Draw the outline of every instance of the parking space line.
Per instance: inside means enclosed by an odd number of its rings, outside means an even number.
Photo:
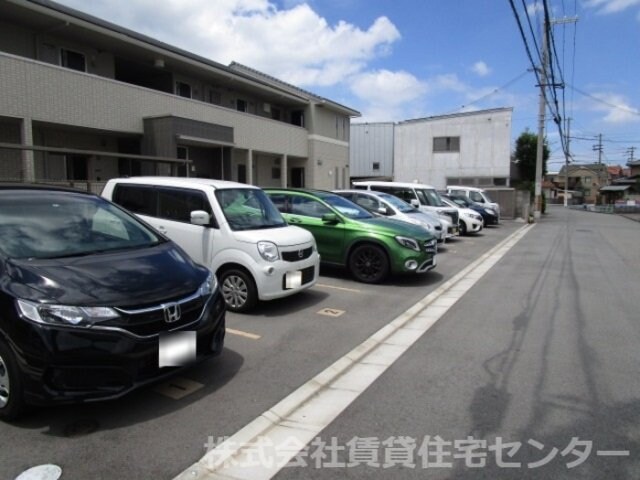
[[[344,287],[335,286],[326,284],[321,284],[317,283],[315,286],[322,288],[326,288],[344,291],[354,293],[363,293],[362,290],[355,289]]]
[[[236,335],[255,340],[257,340],[261,338],[261,336],[256,334],[251,333],[229,328],[226,328],[226,332],[230,334]]]
[[[220,444],[206,453],[201,459],[177,476],[174,480],[269,480],[279,472],[282,468],[339,415],[444,315],[454,303],[450,299],[459,299],[514,246],[529,232],[533,225],[524,225],[508,237],[379,330],[358,346]],[[255,445],[269,445],[268,454],[273,455],[261,464],[255,462]],[[466,289],[452,289],[462,283],[466,285]],[[436,301],[446,294],[447,301]]]

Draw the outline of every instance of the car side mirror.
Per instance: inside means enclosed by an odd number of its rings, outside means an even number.
[[[190,222],[196,225],[209,226],[211,218],[209,214],[205,211],[201,210],[195,210],[190,213]]]
[[[420,207],[420,204],[418,200],[416,199],[411,199],[410,203],[413,207],[418,208]]]
[[[323,215],[322,216],[321,218],[324,223],[336,224],[340,222],[338,216],[334,213],[328,213]]]
[[[382,206],[377,209],[377,212],[382,215],[388,215],[388,209],[386,207]]]

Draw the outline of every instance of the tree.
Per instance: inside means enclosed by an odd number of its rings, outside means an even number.
[[[535,182],[536,161],[538,136],[526,130],[517,138],[514,156],[518,164],[520,175],[523,182]],[[550,151],[546,139],[543,140],[543,155],[542,174],[545,175],[547,171],[546,163],[550,155]]]

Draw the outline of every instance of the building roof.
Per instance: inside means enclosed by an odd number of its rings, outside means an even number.
[[[627,166],[633,167],[631,166],[640,166],[640,160],[633,160],[635,161],[631,161],[627,162]]]
[[[510,107],[501,107],[492,109],[480,110],[464,112],[447,114],[413,119],[406,120],[398,122],[398,124],[404,124],[408,123],[429,121],[452,118],[467,117],[474,116],[485,115],[493,113],[499,113],[512,112],[514,108]]]
[[[346,112],[351,116],[359,117],[361,114],[357,111],[345,106],[300,88],[247,66],[234,61],[229,66],[229,68],[235,71],[244,73],[253,77],[258,78],[271,83],[277,85],[294,93],[305,96],[310,100],[314,100],[321,104],[329,104],[335,108]]]
[[[574,164],[568,165],[568,170],[566,166],[562,166],[558,175],[563,177],[567,170],[570,177],[574,173],[581,170],[590,170],[597,174],[608,174],[608,166],[605,164],[595,163],[590,164]]]

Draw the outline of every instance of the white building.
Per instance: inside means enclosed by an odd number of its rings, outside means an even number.
[[[500,108],[488,110],[431,117],[400,122],[395,126],[394,145],[394,181],[414,181],[430,184],[442,190],[448,184],[459,184],[471,186],[508,186],[510,174],[510,147],[512,116],[512,108]]]
[[[367,178],[388,178],[397,181],[427,183],[441,190],[448,184],[488,187],[509,187],[510,169],[510,149],[512,108],[499,108],[488,110],[430,117],[394,123],[355,123],[351,125],[350,179]]]

